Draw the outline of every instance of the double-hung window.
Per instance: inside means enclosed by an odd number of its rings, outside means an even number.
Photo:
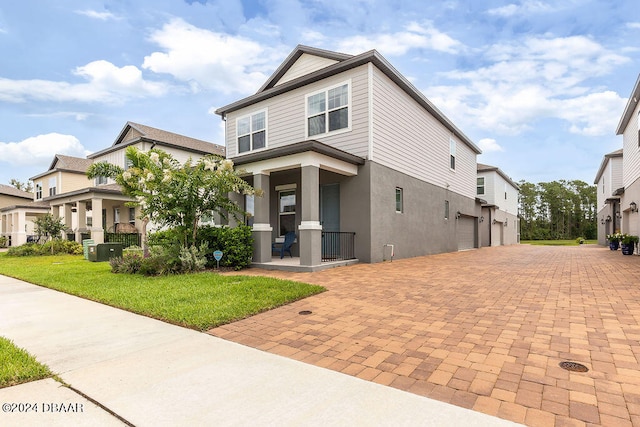
[[[296,186],[292,184],[290,185],[286,185],[275,187],[278,192],[279,210],[279,235],[283,236],[288,232],[295,231],[296,219]]]
[[[102,185],[107,184],[107,177],[105,176],[97,176],[95,179],[95,185]]]
[[[403,189],[399,187],[396,187],[395,191],[396,201],[396,213],[403,213]]]
[[[237,119],[237,135],[238,153],[241,153],[255,150],[266,147],[266,111],[261,111],[256,113],[242,117]]]
[[[477,195],[484,195],[485,193],[485,178],[483,177],[478,177],[477,180]]]
[[[42,198],[42,184],[43,183],[39,182],[35,184],[35,196],[36,200],[41,200]]]
[[[343,129],[349,129],[349,110],[350,106],[349,101],[349,83],[347,82],[320,92],[306,96],[307,134],[309,137],[324,134]]]
[[[54,177],[50,178],[49,179],[49,196],[55,196],[57,193],[57,179]]]

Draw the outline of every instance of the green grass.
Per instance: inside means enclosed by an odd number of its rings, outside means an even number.
[[[7,387],[52,376],[52,374],[46,366],[41,364],[32,356],[24,350],[17,347],[8,339],[0,337],[0,388]]]
[[[579,243],[574,239],[572,240],[524,240],[519,243],[524,244],[537,245],[556,246],[579,246]],[[585,240],[583,244],[597,244],[597,240]]]
[[[210,272],[153,277],[111,273],[109,263],[103,262],[97,263],[84,260],[82,256],[67,255],[30,257],[8,257],[3,252],[0,256],[0,274],[9,276],[78,296],[193,329],[204,330],[247,317],[324,291],[323,287],[296,282],[270,278],[250,276],[225,276]]]

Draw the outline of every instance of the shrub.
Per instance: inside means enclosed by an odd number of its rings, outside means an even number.
[[[122,257],[116,257],[109,260],[111,267],[112,272],[115,273],[135,274],[140,271],[143,259],[142,255],[135,253],[132,252],[124,254]]]
[[[9,248],[7,255],[10,256],[32,256],[56,254],[67,254],[78,255],[83,254],[83,246],[75,241],[56,239],[49,241],[42,245],[35,243],[28,243],[18,246]]]
[[[585,240],[583,239],[585,238],[579,237],[576,239],[576,243],[580,244],[584,244]]]
[[[7,252],[7,256],[13,256],[17,257],[24,256],[29,256],[42,255],[42,245],[34,243],[27,243],[22,245],[10,247]]]
[[[208,226],[199,228],[196,242],[199,246],[204,242],[208,243],[209,250],[207,254],[207,266],[212,267],[216,265],[216,261],[213,257],[213,251],[220,250],[223,252],[223,257],[220,262],[220,266],[231,267],[237,270],[248,267],[250,265],[253,252],[253,240],[250,226],[241,225],[233,228]]]
[[[6,247],[8,242],[8,238],[5,236],[0,236],[0,248],[4,248]]]

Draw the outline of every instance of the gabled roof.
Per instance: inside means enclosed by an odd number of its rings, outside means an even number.
[[[619,123],[616,131],[616,135],[622,135],[632,117],[632,115],[635,110],[639,100],[640,100],[640,74],[637,79],[631,95],[628,100],[627,104],[624,111]]]
[[[480,155],[481,150],[418,90],[403,76],[376,50],[372,50],[354,56],[321,50],[305,46],[298,45],[285,61],[276,71],[256,94],[227,105],[216,110],[216,113],[224,117],[229,113],[309,84],[352,69],[368,63],[372,63],[434,117],[475,152]],[[275,86],[278,80],[293,64],[303,53],[318,54],[323,57],[337,60],[338,62],[334,64]]]
[[[596,175],[595,179],[594,184],[598,184],[599,181],[606,167],[606,165],[611,158],[619,157],[623,157],[623,149],[619,149],[619,150],[614,151],[604,156],[599,169]]]
[[[33,200],[33,194],[31,193],[20,190],[12,186],[0,184],[0,194],[3,195],[22,198],[26,199]]]
[[[91,159],[142,141],[144,141],[163,146],[183,149],[200,154],[213,154],[225,156],[225,147],[205,141],[166,131],[152,127],[128,121],[121,131],[111,147],[94,153],[86,157]]]
[[[86,173],[87,169],[94,162],[88,159],[64,155],[60,154],[56,154],[52,162],[47,171],[30,178],[32,180],[37,179],[54,171],[61,171],[82,174]]]
[[[518,191],[520,190],[519,186],[509,177],[500,169],[497,167],[479,163],[477,165],[477,172],[491,172],[495,171],[497,173],[503,178]]]

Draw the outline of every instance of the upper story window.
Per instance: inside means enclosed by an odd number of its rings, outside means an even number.
[[[49,179],[49,196],[53,196],[57,194],[57,179],[54,177],[50,178]]]
[[[485,193],[485,178],[483,177],[478,177],[477,180],[477,195],[484,195]]]
[[[236,125],[237,131],[237,135],[238,153],[241,153],[255,150],[266,147],[266,111],[261,111],[256,113],[242,117],[237,119]]]
[[[450,169],[455,170],[456,166],[456,143],[454,139],[450,137]]]
[[[127,157],[125,157],[124,165],[124,169],[127,170],[132,167],[133,167],[133,161]]]
[[[95,178],[95,185],[100,185],[107,184],[107,177],[103,176],[99,176]]]
[[[42,199],[42,184],[41,182],[37,182],[35,185],[35,196],[36,200],[38,200]]]
[[[339,85],[320,92],[309,95],[306,98],[307,134],[309,137],[324,134],[343,129],[349,129],[349,114],[350,104],[349,83],[343,83]]]

